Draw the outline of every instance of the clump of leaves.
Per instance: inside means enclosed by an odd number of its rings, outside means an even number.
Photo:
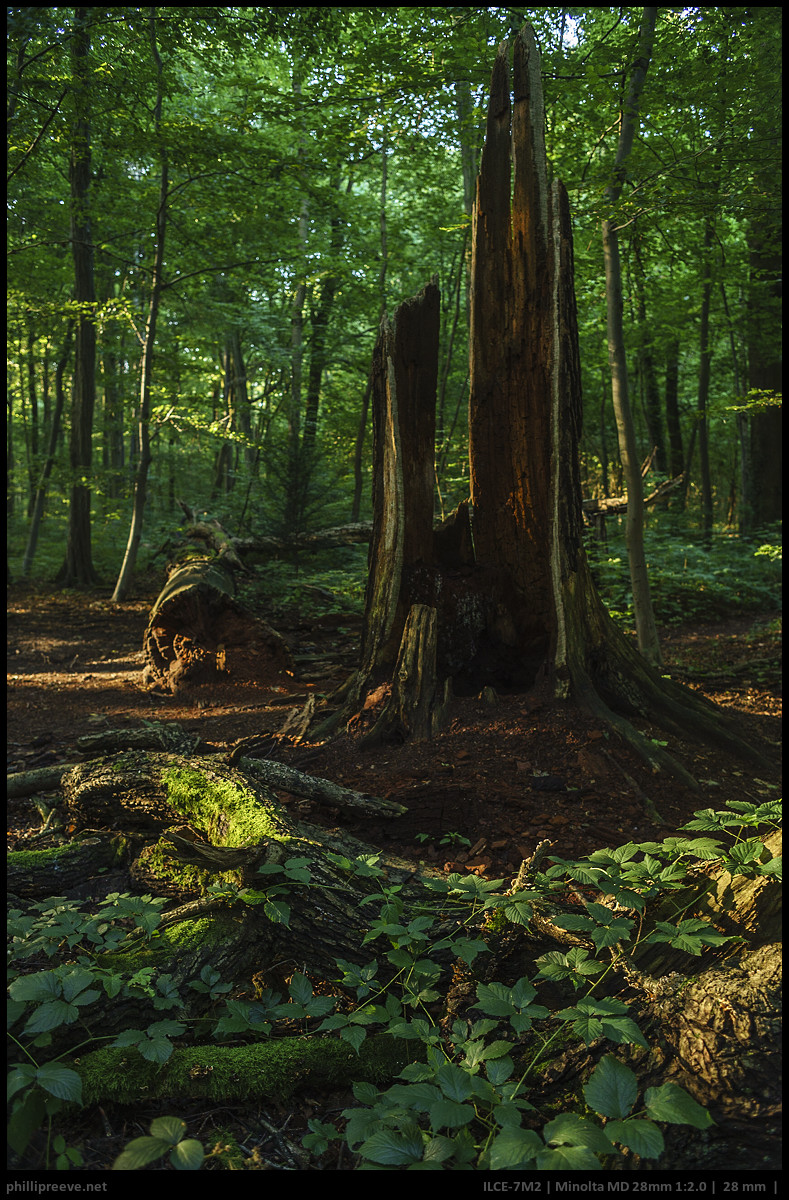
[[[176,1170],[199,1170],[205,1157],[201,1143],[195,1139],[185,1138],[187,1127],[185,1122],[179,1118],[169,1116],[155,1119],[150,1126],[150,1134],[132,1140],[114,1162],[112,1170],[135,1170],[144,1167],[169,1153],[169,1161]]]

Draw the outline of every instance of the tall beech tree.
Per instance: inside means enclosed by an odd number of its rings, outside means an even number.
[[[74,111],[69,174],[71,199],[71,225],[70,236],[74,268],[74,297],[77,307],[77,323],[75,339],[75,359],[70,430],[70,465],[72,474],[66,556],[58,578],[65,586],[85,586],[98,582],[92,561],[91,538],[91,496],[92,438],[96,388],[96,325],[93,239],[90,200],[91,178],[91,106],[90,29],[92,9],[78,7],[74,12],[71,58]]]
[[[149,303],[143,342],[138,432],[139,438],[139,453],[135,475],[132,517],[125,554],[113,595],[113,602],[120,602],[127,596],[132,580],[142,533],[147,493],[148,474],[152,459],[150,440],[151,398],[153,360],[162,287],[169,187],[169,164],[167,147],[161,130],[164,89],[164,70],[157,44],[156,21],[156,9],[151,7],[148,11],[148,29],[151,51],[156,70],[157,86],[153,115],[155,137],[159,145],[160,173],[159,201],[157,211],[154,259],[151,276]]]
[[[654,767],[668,767],[690,785],[694,783],[676,760],[638,731],[627,716],[639,715],[674,733],[694,733],[751,754],[718,709],[660,675],[615,626],[595,590],[584,551],[578,450],[582,406],[570,212],[564,185],[548,178],[540,62],[533,31],[525,25],[514,42],[513,101],[510,92],[507,43],[501,47],[494,66],[473,223],[469,416],[472,529],[466,504],[437,533],[433,534],[433,451],[438,311],[437,288],[432,284],[383,324],[374,362],[374,526],[360,669],[343,691],[344,705],[321,727],[324,734],[385,703],[369,736],[429,736],[441,722],[452,686],[528,688],[548,676],[557,695],[573,700],[606,721]]]
[[[613,210],[602,223],[606,290],[607,330],[613,401],[621,458],[628,496],[626,535],[635,620],[640,650],[649,661],[658,664],[662,660],[650,593],[643,536],[644,518],[642,480],[629,393],[623,322],[622,277],[616,207],[621,196],[627,170],[627,163],[637,130],[639,103],[652,54],[657,14],[657,7],[644,8],[637,54],[621,116],[619,138],[611,183],[606,191],[606,200]]]

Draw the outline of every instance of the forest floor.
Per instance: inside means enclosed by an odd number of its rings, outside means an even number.
[[[324,746],[291,743],[279,730],[312,693],[321,702],[352,670],[360,621],[343,613],[309,619],[290,609],[260,614],[286,638],[297,661],[296,675],[240,686],[231,683],[173,696],[146,689],[141,682],[143,636],[157,583],[125,604],[113,604],[107,591],[53,594],[36,585],[12,585],[8,592],[8,772],[79,760],[76,738],[108,728],[138,728],[143,721],[176,722],[221,754],[243,738],[258,738],[260,745],[245,752],[273,758],[354,789],[398,801],[409,811],[395,822],[320,812],[310,802],[281,797],[301,818],[346,830],[370,845],[447,870],[473,870],[490,878],[509,878],[545,837],[562,858],[580,857],[602,847],[662,838],[677,832],[698,808],[722,808],[728,800],[761,801],[780,793],[781,639],[779,613],[742,617],[715,624],[662,630],[662,645],[669,673],[737,716],[742,736],[766,742],[773,766],[756,771],[717,748],[672,743],[671,749],[701,784],[697,793],[668,776],[654,775],[601,725],[539,693],[498,696],[492,704],[476,697],[456,698],[447,728],[431,742],[360,749],[358,736],[347,735]],[[303,1098],[290,1110],[231,1108],[218,1114],[193,1105],[183,1106],[191,1137],[206,1138],[218,1122],[233,1129],[241,1147],[255,1147],[258,1169],[302,1169],[300,1139],[311,1114],[329,1120],[352,1101],[349,1093]],[[106,1170],[129,1139],[145,1132],[156,1112],[139,1109],[95,1116],[95,1129],[77,1126],[86,1169]],[[42,819],[30,799],[8,802],[8,849],[22,847]],[[642,731],[664,743],[666,736],[642,723]]]

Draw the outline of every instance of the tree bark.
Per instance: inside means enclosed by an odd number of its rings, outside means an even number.
[[[702,507],[702,534],[705,545],[710,548],[713,529],[713,497],[709,455],[708,404],[712,357],[712,345],[710,329],[710,316],[713,272],[711,259],[714,236],[714,219],[710,214],[705,222],[703,281],[700,321],[700,363],[697,399],[697,421]]]
[[[94,264],[90,201],[91,163],[90,119],[91,115],[90,40],[91,8],[76,8],[72,41],[72,69],[76,116],[72,136],[70,166],[71,212],[71,240],[75,282],[74,297],[78,308],[70,437],[70,464],[75,482],[71,486],[66,557],[56,579],[65,586],[90,586],[96,583],[97,577],[92,561],[91,538],[91,493],[88,481],[91,473],[93,416],[95,403],[95,377],[96,343]]]
[[[46,458],[41,471],[36,491],[21,573],[23,578],[27,577],[31,569],[37,546],[38,536],[43,517],[48,483],[56,459],[62,416],[65,406],[65,391],[63,379],[70,352],[73,326],[73,320],[67,325],[62,352],[57,363],[55,377],[55,402],[51,417]]]
[[[440,302],[437,284],[431,283],[414,299],[399,306],[391,323],[384,317],[375,351],[372,376],[373,410],[373,521],[359,669],[342,690],[343,706],[319,727],[321,735],[335,730],[357,712],[365,694],[372,692],[395,671],[409,614],[415,606],[435,606],[437,581],[433,519],[435,496],[434,448]],[[424,733],[424,719],[407,717],[403,689],[392,700],[392,717],[378,723],[379,731],[402,722]],[[419,706],[426,703],[421,682],[410,688],[411,700]],[[414,613],[409,638],[416,635],[416,627],[431,618]],[[404,651],[415,669],[426,663],[423,656]]]
[[[433,494],[433,431],[428,407],[433,395],[437,349],[426,337],[439,304],[432,288],[396,312],[392,327],[383,326],[374,366],[374,518],[361,667],[337,697],[341,707],[311,734],[326,737],[344,726],[367,728],[360,719],[376,696],[390,708],[380,727],[401,736],[406,725],[396,695],[410,694],[415,727],[424,732],[425,659],[415,652],[414,630],[428,617],[415,611],[407,640],[403,635],[413,605],[437,610],[435,685],[429,684],[434,712],[445,702],[447,678],[456,691],[495,686],[524,691],[548,673],[557,695],[574,701],[610,724],[652,767],[670,769],[690,787],[695,783],[680,763],[632,725],[633,716],[685,737],[690,733],[766,761],[738,738],[734,724],[706,701],[661,676],[615,626],[595,590],[584,551],[578,446],[582,416],[581,378],[573,278],[572,228],[566,192],[559,182],[549,185],[544,147],[540,65],[533,31],[524,25],[514,46],[514,108],[511,115],[507,46],[501,48],[493,72],[486,139],[477,191],[472,250],[470,445],[473,521],[463,505],[450,521],[450,557],[441,537],[431,541]],[[639,470],[635,497],[628,488],[628,516],[643,500]],[[409,663],[412,677],[404,688],[401,670]],[[511,159],[515,177],[511,201]]]
[[[643,506],[639,464],[631,406],[629,397],[623,323],[622,276],[616,215],[612,215],[603,222],[603,243],[606,283],[607,328],[613,399],[622,464],[629,498],[626,526],[626,535],[634,609],[639,647],[646,660],[655,665],[661,663],[661,654],[651,601],[643,539]],[[607,203],[613,211],[621,195],[626,174],[626,166],[637,127],[638,107],[652,52],[657,8],[644,8],[638,54],[621,118],[620,133],[612,182],[605,193]]]
[[[684,470],[684,458],[682,432],[679,411],[679,377],[680,343],[679,338],[675,336],[670,340],[666,353],[665,392],[665,401],[666,423],[669,447],[669,473],[673,478],[681,475]]]
[[[148,473],[152,460],[150,440],[151,392],[154,350],[161,292],[164,259],[169,181],[169,168],[167,148],[161,133],[161,121],[164,90],[163,67],[156,40],[156,8],[150,8],[148,14],[150,43],[157,74],[157,92],[154,110],[154,133],[159,144],[160,166],[159,201],[156,218],[156,241],[148,313],[143,344],[139,417],[139,456],[135,473],[133,511],[125,554],[112,598],[114,604],[123,601],[129,593],[142,534],[147,494]]]
[[[750,489],[744,500],[744,528],[749,533],[782,520],[782,408],[780,402],[782,386],[782,359],[779,310],[782,291],[782,252],[780,218],[775,212],[767,211],[762,228],[749,230],[750,288],[748,311],[748,380],[751,391],[768,402],[750,414],[747,453],[750,470]]]

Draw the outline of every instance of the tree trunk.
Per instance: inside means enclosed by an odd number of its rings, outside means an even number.
[[[115,604],[125,599],[130,589],[142,533],[147,493],[148,472],[152,461],[150,441],[151,395],[153,361],[163,273],[169,181],[169,169],[167,149],[161,134],[161,120],[164,89],[163,68],[156,41],[156,9],[151,7],[148,12],[150,43],[157,74],[157,93],[154,111],[154,132],[159,143],[160,169],[159,203],[156,218],[156,242],[148,314],[143,344],[139,420],[139,457],[135,474],[133,512],[124,558],[112,598]]]
[[[293,671],[293,662],[282,637],[234,599],[235,587],[232,570],[221,559],[191,561],[173,571],[153,607],[144,639],[145,665],[143,682],[176,692],[187,687],[220,682],[253,681],[261,684]]]
[[[626,525],[626,539],[639,648],[647,660],[656,666],[662,660],[651,601],[643,539],[643,510],[640,473],[631,405],[629,397],[624,340],[622,282],[617,221],[615,215],[603,222],[603,242],[606,282],[607,325],[613,399],[622,464],[629,498]],[[622,115],[613,181],[606,191],[606,202],[612,210],[620,198],[626,174],[626,166],[637,127],[638,106],[651,56],[657,8],[644,8],[638,54]]]
[[[684,459],[682,433],[678,404],[679,390],[679,376],[680,342],[676,336],[671,339],[666,352],[665,397],[666,424],[669,444],[669,474],[673,477],[681,475],[684,470]]]
[[[391,323],[384,317],[375,351],[372,376],[373,416],[373,525],[359,671],[343,687],[344,706],[320,728],[326,734],[346,722],[357,712],[363,697],[391,677],[397,664],[407,620],[413,607],[436,604],[436,573],[433,522],[435,488],[434,449],[440,303],[437,285],[431,282],[418,296],[398,308]],[[392,701],[391,725],[407,722],[403,689]],[[414,681],[406,688],[415,704],[429,707],[431,700],[424,695],[424,681]],[[414,614],[410,636],[430,618]],[[405,652],[414,668],[425,662],[424,657]],[[414,725],[423,733],[426,727],[421,716]],[[377,723],[380,731],[389,726],[389,718]]]
[[[66,559],[56,579],[65,586],[92,586],[97,580],[92,560],[91,539],[91,492],[88,482],[91,472],[96,350],[94,263],[90,202],[91,164],[90,120],[91,113],[90,44],[91,10],[86,8],[76,8],[72,45],[72,68],[76,118],[72,135],[70,167],[71,206],[71,238],[75,277],[74,298],[78,307],[70,439],[70,464],[74,479],[71,488]]]
[[[669,768],[692,787],[694,781],[673,757],[634,728],[628,717],[637,716],[685,738],[689,732],[754,756],[737,736],[733,723],[693,693],[661,677],[616,628],[594,589],[584,549],[578,447],[582,408],[570,213],[565,191],[559,182],[549,188],[544,148],[540,69],[533,32],[525,25],[515,42],[515,106],[511,124],[506,46],[500,51],[494,68],[473,235],[470,428],[473,540],[467,506],[460,506],[442,537],[432,540],[433,482],[432,404],[437,356],[438,295],[433,285],[397,311],[391,327],[383,326],[374,367],[374,515],[361,667],[337,697],[341,707],[312,734],[326,736],[345,726],[360,727],[375,697],[388,706],[399,737],[407,724],[395,695],[410,694],[412,714],[423,711],[426,688],[432,692],[431,711],[439,714],[447,698],[446,679],[456,691],[496,687],[524,690],[548,673],[558,696],[570,697],[611,725],[654,769]],[[413,629],[429,627],[425,614],[415,611],[408,640],[403,635],[413,605],[437,610],[435,684],[419,677],[433,662],[414,652]],[[413,677],[404,688],[400,669],[409,662]],[[510,159],[515,169],[514,200],[510,201]]]
[[[381,173],[379,229],[380,227],[380,263],[378,284],[379,302],[378,320],[380,324],[386,314],[386,289],[388,262],[387,229],[388,135],[385,127],[381,151],[382,156]],[[358,522],[360,516],[363,482],[362,473],[363,449],[367,426],[370,401],[372,393],[373,377],[371,372],[368,378],[367,386],[363,396],[356,441],[354,457],[354,476],[355,484],[351,518],[352,522]]]
[[[63,379],[70,352],[73,321],[69,321],[67,328],[62,352],[56,367],[55,382],[55,402],[51,417],[46,459],[42,468],[36,491],[21,573],[23,578],[28,576],[34,559],[40,527],[43,518],[48,482],[54,466],[60,433],[62,415],[65,407],[65,391]]]
[[[667,471],[668,465],[658,384],[654,361],[652,334],[647,312],[646,281],[641,255],[641,234],[636,230],[633,239],[633,248],[636,266],[637,306],[639,325],[639,371],[642,383],[643,408],[651,447],[654,451],[656,471],[664,475]]]
[[[750,416],[748,447],[751,487],[745,503],[745,528],[749,533],[782,520],[782,408],[780,403],[782,387],[782,356],[779,319],[782,283],[782,256],[780,216],[768,211],[761,230],[749,230],[750,286],[748,309],[748,381],[752,394],[762,402]]]
[[[710,547],[713,529],[713,498],[709,456],[708,403],[712,356],[712,345],[710,329],[710,315],[712,288],[712,264],[711,259],[714,235],[714,219],[709,215],[705,223],[703,278],[700,330],[700,363],[697,406],[697,419],[702,509],[702,534],[705,546]]]

